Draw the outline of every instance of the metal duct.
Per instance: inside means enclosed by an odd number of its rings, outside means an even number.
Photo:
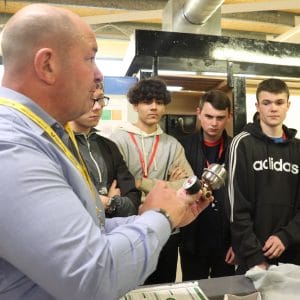
[[[224,0],[187,0],[184,5],[182,11],[182,15],[186,21],[192,24],[197,25],[201,25],[207,22],[208,19],[216,12],[219,7],[223,4]]]
[[[214,34],[221,35],[221,6],[225,0],[169,0],[163,12],[163,20],[162,29],[166,31],[173,31],[191,33],[199,33]]]

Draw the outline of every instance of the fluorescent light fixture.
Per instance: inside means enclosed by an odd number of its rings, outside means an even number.
[[[284,57],[271,57],[267,55],[256,53],[253,51],[247,51],[243,49],[233,49],[215,48],[212,53],[212,57],[217,60],[222,60],[246,62],[252,62],[266,64],[284,65],[293,66],[300,66],[300,57],[294,57],[288,56]]]
[[[158,75],[172,75],[170,76],[175,75],[197,75],[197,72],[189,71],[166,70],[158,70]],[[144,72],[151,73],[154,71],[151,69],[142,69],[139,71]]]
[[[201,72],[201,75],[210,76],[219,76],[226,77],[227,75],[227,73],[215,72]]]
[[[259,77],[255,74],[234,74],[235,77],[240,77],[251,78],[255,78]],[[271,76],[266,76],[266,78],[268,78]]]
[[[183,89],[183,87],[181,86],[167,86],[167,90],[171,91],[172,92],[179,91]]]
[[[158,70],[158,75],[197,75],[197,73],[196,72],[188,71],[180,71],[164,70]]]

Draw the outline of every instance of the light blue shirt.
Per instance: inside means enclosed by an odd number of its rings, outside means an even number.
[[[0,299],[21,299],[40,300],[49,299],[112,300],[117,299],[141,283],[154,271],[160,251],[170,235],[170,227],[167,219],[159,213],[152,211],[147,212],[140,216],[107,219],[101,231],[98,223],[93,196],[81,175],[65,155],[47,136],[40,127],[17,110],[0,105],[0,268]],[[23,95],[6,88],[0,87],[0,96],[20,102],[28,107],[59,132],[64,129],[51,117],[32,101]]]

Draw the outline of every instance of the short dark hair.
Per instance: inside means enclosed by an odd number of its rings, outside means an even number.
[[[220,110],[224,110],[228,109],[229,114],[231,111],[231,102],[227,94],[219,90],[211,90],[206,92],[205,92],[201,98],[200,99],[199,103],[199,107],[201,110],[206,102],[207,102],[211,104],[215,109]]]
[[[157,100],[163,101],[164,105],[170,104],[171,100],[171,95],[167,88],[166,84],[160,79],[152,77],[152,78],[143,79],[138,82],[132,87],[128,90],[127,97],[128,99],[131,104],[137,104],[140,102],[147,102],[151,103],[154,99]]]
[[[256,98],[258,103],[259,99],[258,101],[259,94],[263,91],[266,91],[274,94],[285,93],[286,93],[287,97],[288,100],[289,98],[289,89],[287,85],[283,80],[275,78],[272,78],[261,81],[259,84],[256,91]]]

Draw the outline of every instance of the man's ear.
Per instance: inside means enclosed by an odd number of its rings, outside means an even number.
[[[39,79],[50,85],[51,85],[55,82],[56,78],[56,62],[54,54],[52,49],[50,48],[43,48],[38,50],[35,56],[34,61],[34,65],[35,71]]]

